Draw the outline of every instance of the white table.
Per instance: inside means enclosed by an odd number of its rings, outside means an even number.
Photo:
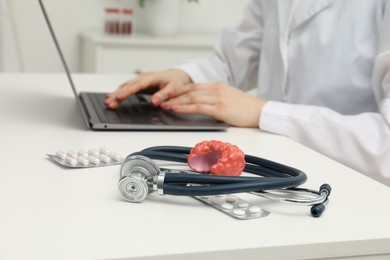
[[[293,259],[349,257],[363,259],[390,259],[390,188],[284,137],[264,133],[256,129],[229,128],[226,132],[99,132],[86,130],[65,76],[53,74],[2,74],[0,78],[1,159],[0,186],[0,259],[138,259],[229,259]],[[192,146],[199,141],[215,139],[236,144],[248,154],[256,155],[295,167],[307,173],[308,181],[302,186],[316,189],[325,181],[333,187],[329,206],[321,218],[310,217],[308,207],[298,207],[275,203],[253,196],[246,196],[249,200],[272,212],[270,216],[261,219],[242,221],[231,218],[189,197],[160,196],[156,194],[139,204],[132,204],[124,201],[118,191],[119,167],[72,170],[64,170],[46,159],[46,154],[61,150],[78,150],[104,146],[123,155],[154,145],[177,145]],[[76,75],[76,83],[80,89],[112,90],[129,76],[123,75]]]

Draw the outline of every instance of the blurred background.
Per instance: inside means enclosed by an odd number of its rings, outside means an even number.
[[[243,17],[243,13],[248,0],[82,0],[43,0],[69,66],[72,72],[89,73],[135,73],[148,70],[157,70],[203,56],[211,53],[215,41],[223,28],[235,27]],[[21,72],[31,73],[64,72],[39,6],[38,0],[0,0],[0,70],[4,72]]]

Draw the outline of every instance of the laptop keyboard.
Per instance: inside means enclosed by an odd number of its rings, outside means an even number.
[[[89,95],[91,99],[99,118],[101,122],[108,123],[121,124],[146,124],[161,125],[166,124],[164,119],[161,115],[159,109],[152,106],[149,103],[144,97],[140,95],[136,95],[132,96],[128,99],[123,101],[119,108],[116,110],[109,110],[105,105],[106,94],[93,93],[89,94]]]

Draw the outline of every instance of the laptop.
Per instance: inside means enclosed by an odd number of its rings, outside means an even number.
[[[211,117],[202,115],[185,115],[163,110],[149,104],[149,95],[140,93],[133,95],[123,102],[117,110],[111,110],[105,107],[105,100],[107,93],[83,92],[77,93],[76,88],[69,69],[49,18],[48,14],[44,5],[43,0],[39,0],[41,9],[65,71],[71,87],[86,124],[89,129],[96,130],[188,130],[205,131],[224,130],[229,126],[224,123],[217,121]]]

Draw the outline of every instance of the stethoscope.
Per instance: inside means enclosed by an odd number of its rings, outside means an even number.
[[[302,205],[311,206],[311,215],[315,217],[321,216],[324,211],[327,204],[331,189],[330,185],[326,184],[321,185],[319,191],[308,189],[296,188],[307,180],[306,174],[300,170],[278,163],[258,157],[250,155],[245,155],[246,164],[243,172],[257,175],[256,177],[250,176],[221,176],[202,174],[190,171],[160,168],[154,160],[159,160],[186,163],[188,154],[192,148],[188,147],[172,146],[158,146],[148,148],[128,155],[122,163],[120,169],[119,190],[125,200],[132,202],[139,202],[145,199],[147,195],[156,191],[160,194],[165,194],[181,196],[206,196],[239,193],[249,193],[273,200]]]

